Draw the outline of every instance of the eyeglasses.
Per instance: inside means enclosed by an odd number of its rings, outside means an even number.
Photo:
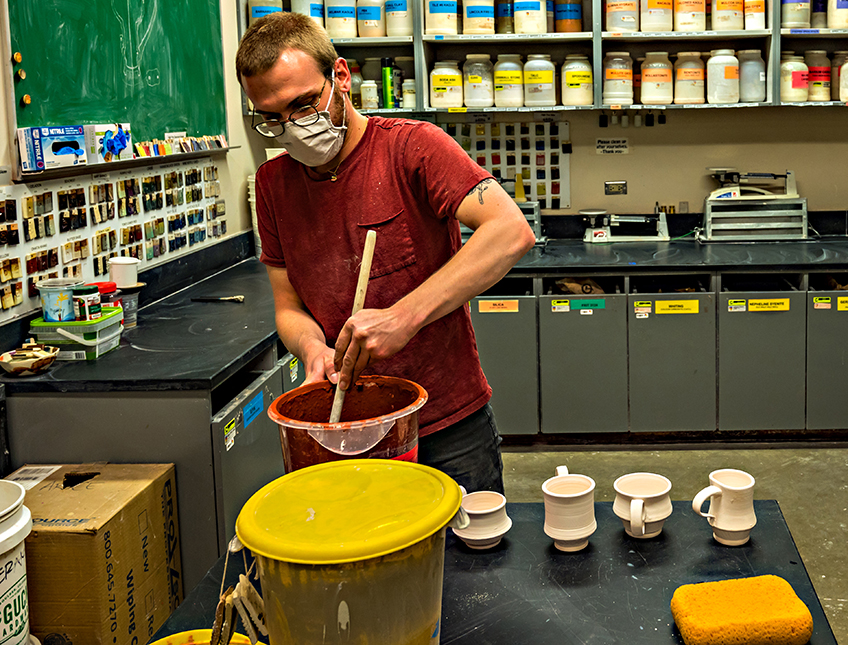
[[[326,76],[317,100],[315,105],[309,105],[295,110],[288,118],[283,121],[277,120],[266,120],[256,123],[257,114],[254,109],[252,113],[252,122],[251,127],[258,133],[267,138],[276,138],[284,135],[286,123],[290,123],[296,126],[303,127],[307,127],[316,123],[319,119],[318,106],[321,101],[327,80]]]

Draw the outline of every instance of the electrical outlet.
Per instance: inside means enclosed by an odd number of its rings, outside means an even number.
[[[627,181],[604,181],[605,195],[627,195]]]
[[[681,201],[678,205],[678,212],[681,213],[689,213],[689,202],[687,201]]]

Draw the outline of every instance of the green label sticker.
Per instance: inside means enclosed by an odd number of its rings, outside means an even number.
[[[572,309],[582,310],[589,309],[593,309],[598,310],[605,309],[605,299],[571,299],[571,305]]]

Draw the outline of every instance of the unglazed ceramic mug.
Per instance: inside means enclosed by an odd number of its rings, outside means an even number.
[[[629,536],[637,538],[653,538],[661,533],[665,520],[672,514],[673,507],[670,498],[671,482],[664,476],[652,473],[637,472],[624,475],[615,480],[614,487],[616,494],[612,511],[622,520],[625,531]]]
[[[709,478],[711,485],[703,489],[695,496],[692,506],[694,511],[707,519],[713,530],[714,537],[719,543],[731,546],[743,545],[748,541],[751,529],[757,524],[753,503],[753,490],[755,483],[754,477],[744,471],[732,469],[722,469],[711,472]],[[708,498],[710,503],[707,513],[703,513],[701,509],[703,504]]]
[[[595,481],[585,475],[569,474],[566,466],[556,467],[556,476],[545,481],[542,486],[545,508],[544,532],[552,538],[557,549],[568,552],[578,551],[588,546],[588,539],[595,531],[597,527],[594,510],[594,501]]]
[[[461,508],[465,510],[469,518],[469,525],[463,529],[453,531],[468,546],[473,549],[489,549],[499,544],[503,536],[512,527],[512,522],[505,511],[506,499],[502,494],[492,491],[480,491],[467,493],[464,487],[460,487],[463,494]]]

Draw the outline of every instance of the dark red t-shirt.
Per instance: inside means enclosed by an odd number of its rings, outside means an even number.
[[[366,231],[377,230],[376,246],[364,308],[387,308],[420,285],[458,251],[462,243],[455,212],[470,189],[491,175],[472,161],[453,139],[433,124],[411,120],[370,117],[362,140],[339,167],[337,181],[311,179],[303,166],[285,154],[263,164],[256,174],[258,227],[262,242],[261,262],[272,267],[286,267],[289,280],[312,316],[319,322],[331,347],[351,312]],[[401,352],[368,368],[365,372],[395,376],[415,381],[427,390],[430,399],[420,412],[420,435],[429,434],[461,420],[484,405],[492,394],[481,368],[467,304],[421,329]]]

